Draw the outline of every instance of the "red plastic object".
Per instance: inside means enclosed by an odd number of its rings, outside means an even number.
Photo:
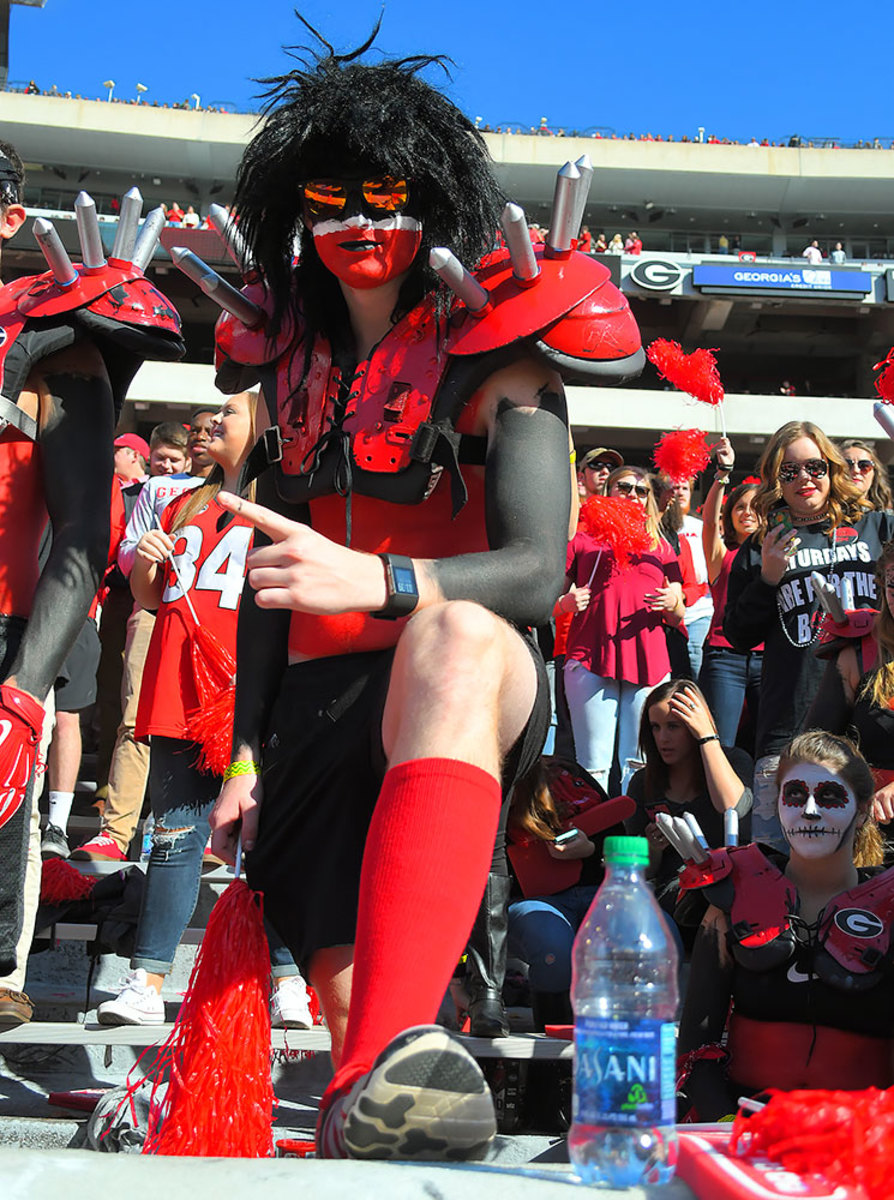
[[[697,428],[663,433],[658,442],[653,453],[653,460],[658,471],[665,475],[674,483],[692,478],[703,472],[710,462],[710,450],[705,441],[705,433]]]
[[[84,875],[74,865],[61,858],[52,858],[43,862],[41,871],[40,902],[49,905],[56,905],[86,898],[91,895],[98,878]]]
[[[1,301],[4,311],[17,308],[20,314],[29,318],[49,317],[86,307],[100,315],[131,325],[149,326],[180,335],[179,317],[167,299],[146,280],[141,270],[131,264],[118,267],[108,264],[102,270],[86,273],[83,268],[76,268],[79,277],[70,287],[64,288],[55,283],[52,271],[15,281],[2,290],[11,299]]]
[[[882,372],[875,380],[876,390],[882,402],[886,404],[894,404],[894,346],[885,359],[874,365],[873,370]]]
[[[621,497],[592,496],[580,506],[579,529],[588,534],[598,543],[607,545],[612,551],[617,569],[622,569],[627,566],[632,555],[646,552],[653,547],[645,523],[645,511],[637,502]]]
[[[546,1025],[544,1028],[545,1035],[549,1037],[567,1041],[572,1041],[574,1036],[574,1028],[573,1024],[561,1024],[557,1025]]]
[[[715,406],[723,402],[724,392],[713,351],[701,348],[686,355],[679,343],[665,339],[657,339],[649,345],[646,353],[662,377],[678,389],[691,395],[694,399]]]
[[[729,1148],[731,1127],[721,1125],[693,1132],[680,1129],[677,1175],[697,1196],[706,1200],[775,1200],[794,1197],[813,1200],[866,1200],[865,1194],[856,1187],[832,1183],[818,1174],[804,1175],[791,1171],[766,1158],[745,1158],[736,1156]]]
[[[278,1139],[275,1144],[277,1158],[301,1158],[314,1157],[316,1153],[316,1143],[312,1140],[286,1139]]]

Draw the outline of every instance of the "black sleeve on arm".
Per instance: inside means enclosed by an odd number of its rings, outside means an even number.
[[[41,402],[49,405],[39,436],[43,462],[45,500],[53,532],[52,547],[38,584],[22,643],[10,673],[20,688],[44,701],[54,683],[61,666],[85,620],[107,560],[110,534],[110,511],[113,464],[114,403],[109,382],[100,363],[97,373],[67,369],[44,375],[45,394]]]
[[[746,652],[766,639],[769,628],[776,615],[776,600],[777,588],[764,582],[761,576],[760,548],[749,539],[739,550],[733,562],[729,578],[726,606],[723,619],[723,632],[736,650]]]
[[[486,461],[486,519],[490,551],[436,560],[432,567],[444,598],[473,600],[519,626],[542,624],[549,620],[555,603],[563,588],[570,502],[570,477],[568,467],[568,437],[564,395],[545,386],[538,394],[538,407],[520,407],[507,398],[499,401]]]
[[[802,723],[801,730],[821,729],[834,734],[843,734],[847,731],[853,712],[853,705],[848,701],[836,656],[828,661],[817,692]]]
[[[233,740],[233,756],[241,746],[249,746],[256,761],[260,754],[262,741],[283,673],[288,663],[288,637],[291,614],[289,610],[263,609],[255,604],[255,592],[246,579],[241,599],[237,630],[237,664]],[[277,496],[272,469],[262,473],[257,482],[257,502],[277,511],[283,511],[285,506]],[[254,531],[253,549],[268,544],[271,540],[258,531]],[[301,519],[301,515],[292,510],[285,513],[293,519]]]
[[[722,931],[708,917],[699,928],[693,950],[689,980],[679,1029],[678,1055],[684,1056],[701,1047],[719,1043],[725,1027],[729,1008],[732,978],[732,963],[723,961],[721,954]],[[735,1097],[731,1097],[720,1060],[699,1060],[694,1065],[685,1087],[686,1093],[695,1106],[700,1121],[716,1121],[735,1109]]]

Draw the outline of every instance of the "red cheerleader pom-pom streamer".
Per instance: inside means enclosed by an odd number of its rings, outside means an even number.
[[[710,450],[705,441],[705,433],[697,429],[672,431],[661,435],[653,453],[653,460],[658,471],[667,476],[674,482],[690,479],[703,471],[710,463]]]
[[[72,864],[61,858],[51,858],[43,862],[41,872],[40,899],[41,903],[53,906],[73,901],[85,899],[91,895],[98,877],[85,876]]]
[[[593,495],[581,505],[579,527],[596,541],[609,547],[619,568],[626,568],[632,555],[644,553],[652,548],[652,540],[647,529],[645,511],[639,503],[620,497],[609,497]]]
[[[724,397],[724,390],[713,351],[706,349],[698,349],[687,355],[679,343],[665,339],[655,339],[647,349],[647,355],[662,377],[679,390],[685,392],[698,401],[715,406],[722,404]]]
[[[747,1117],[740,1111],[734,1122],[730,1145],[731,1152],[755,1158],[767,1158],[779,1163],[786,1169],[805,1176],[820,1175],[829,1185],[847,1188],[850,1196],[856,1186],[870,1200],[887,1200],[891,1193],[891,1178],[894,1167],[894,1089],[882,1090],[872,1088],[857,1092],[809,1090],[785,1092],[773,1091],[769,1102],[759,1111]]]
[[[199,705],[187,715],[188,735],[200,748],[198,763],[199,770],[222,776],[230,760],[232,725],[235,697],[235,660],[227,649],[209,629],[197,624],[191,636],[191,662]]]
[[[875,388],[883,404],[894,404],[894,346],[885,359],[874,365],[873,370],[882,372],[875,380]]]
[[[152,1073],[157,1085],[166,1074],[169,1082],[163,1100],[150,1102],[149,1130],[142,1152],[161,1155],[259,1158],[273,1155],[272,1125],[274,1101],[270,1063],[269,952],[263,924],[260,897],[239,879],[227,888],[212,910],[174,1030],[160,1049]],[[142,1080],[130,1085],[135,1092]]]

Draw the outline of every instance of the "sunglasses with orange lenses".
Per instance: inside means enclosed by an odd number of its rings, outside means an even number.
[[[406,179],[386,175],[362,180],[311,180],[303,184],[304,199],[309,215],[316,219],[335,219],[345,214],[349,199],[360,199],[365,212],[371,215],[383,215],[400,212],[406,207],[409,199],[409,184]]]

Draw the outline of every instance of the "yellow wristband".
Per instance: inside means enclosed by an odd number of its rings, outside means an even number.
[[[245,775],[259,775],[259,766],[252,761],[234,761],[229,764],[225,770],[223,778],[225,782],[234,777]]]

